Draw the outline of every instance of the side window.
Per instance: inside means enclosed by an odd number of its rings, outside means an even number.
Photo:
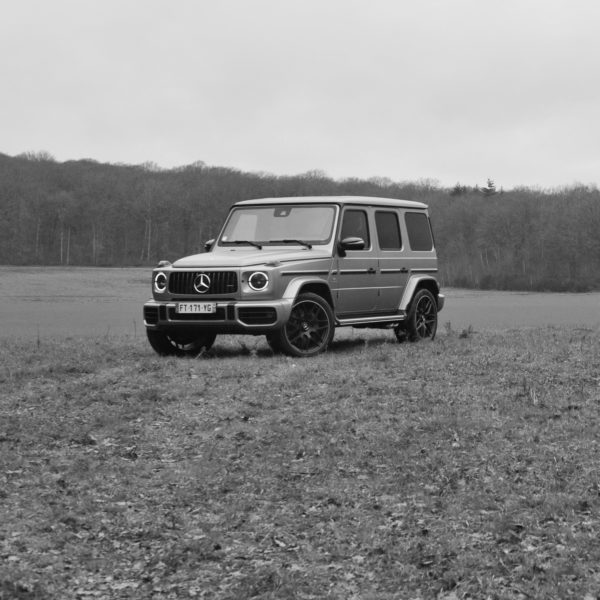
[[[433,240],[430,226],[428,218],[425,213],[406,212],[405,217],[410,246],[413,251],[428,251],[433,249]]]
[[[340,240],[349,237],[359,237],[363,239],[365,243],[365,248],[370,248],[370,240],[367,215],[365,211],[359,210],[347,210],[344,212]]]
[[[379,245],[382,250],[400,250],[402,246],[398,217],[396,212],[388,211],[376,211],[375,216],[376,226]]]

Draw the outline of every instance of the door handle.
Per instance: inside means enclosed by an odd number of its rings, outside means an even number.
[[[376,269],[372,267],[371,267],[366,271],[370,274],[372,274],[376,273]]]
[[[408,272],[408,268],[404,267],[403,266],[400,270],[401,273],[406,273]]]

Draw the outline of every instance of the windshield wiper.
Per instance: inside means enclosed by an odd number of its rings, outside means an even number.
[[[305,241],[296,239],[284,239],[280,240],[269,240],[269,243],[274,243],[293,244],[297,244],[302,245],[308,248],[308,249],[312,249],[312,244],[309,243]]]
[[[235,241],[231,241],[223,242],[228,244],[243,245],[250,245],[255,247],[259,249],[262,249],[262,245],[256,242],[247,240],[233,240]]]

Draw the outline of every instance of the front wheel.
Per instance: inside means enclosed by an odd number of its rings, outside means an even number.
[[[427,339],[434,340],[437,329],[437,303],[432,293],[427,289],[420,289],[415,295],[409,308],[406,321],[401,326],[396,329],[396,335],[399,341],[406,339],[413,342]]]
[[[187,356],[198,355],[201,351],[210,349],[216,338],[216,334],[207,332],[176,333],[159,330],[154,330],[146,329],[148,340],[153,349],[161,356]]]
[[[276,350],[280,350],[289,355],[301,357],[310,357],[325,351],[333,338],[335,328],[333,312],[328,302],[316,294],[307,292],[299,295],[293,305],[288,322],[277,332],[269,336],[268,340],[271,347]]]

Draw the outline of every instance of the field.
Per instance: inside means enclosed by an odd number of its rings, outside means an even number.
[[[347,340],[319,359],[299,361],[271,355],[265,348],[232,342],[221,344],[214,354],[189,360],[161,359],[150,354],[142,340],[128,337],[4,344],[1,356],[0,446],[1,450],[0,598],[552,598],[594,598],[600,591],[600,490],[598,454],[600,334],[596,331],[549,328],[501,333],[446,332],[433,343],[405,346],[383,341]]]
[[[597,326],[549,326],[493,331],[444,325],[433,343],[395,344],[392,334],[343,334],[328,353],[316,359],[297,360],[273,355],[261,338],[221,338],[210,353],[191,359],[163,359],[151,354],[140,330],[109,328],[98,335],[6,337],[0,346],[0,597],[31,600],[103,598],[318,599],[597,598],[600,594],[600,475],[599,471],[600,331]]]

